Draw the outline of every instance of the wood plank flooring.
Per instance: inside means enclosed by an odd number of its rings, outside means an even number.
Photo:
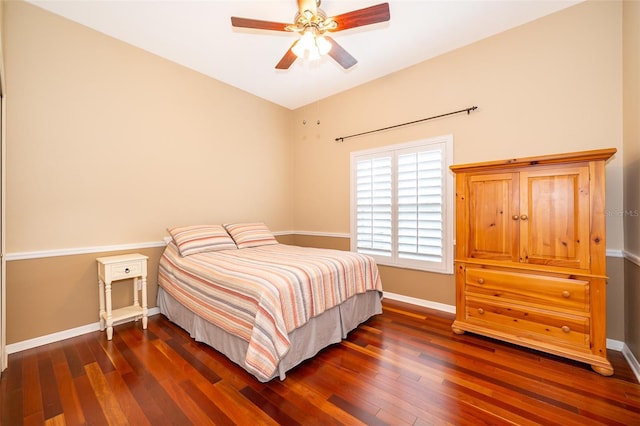
[[[589,366],[470,334],[459,336],[451,332],[452,315],[386,300],[383,314],[371,319],[350,334],[348,339],[325,350],[288,373],[286,380],[262,384],[208,346],[194,342],[185,332],[161,315],[150,317],[148,330],[142,330],[139,322],[116,326],[112,342],[107,341],[104,332],[96,332],[9,355],[9,365],[0,382],[0,424],[5,425],[203,425],[208,424],[281,425],[504,425],[640,425],[640,387],[620,352],[608,351],[616,373],[610,378],[593,373]]]

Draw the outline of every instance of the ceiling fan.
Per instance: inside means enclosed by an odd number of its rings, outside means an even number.
[[[317,58],[323,54],[327,54],[344,68],[349,69],[358,61],[333,39],[327,33],[340,31],[390,20],[389,4],[384,3],[330,17],[320,8],[321,0],[297,0],[299,10],[295,16],[293,24],[283,23],[236,17],[231,17],[232,26],[237,27],[276,31],[294,32],[300,34],[300,38],[296,40],[275,67],[277,69],[288,69],[298,57],[304,57],[305,55],[311,59]]]

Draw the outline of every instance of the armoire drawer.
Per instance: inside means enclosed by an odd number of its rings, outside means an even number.
[[[507,331],[517,338],[525,338],[584,349],[589,349],[590,345],[589,338],[589,320],[588,316],[572,315],[501,302],[488,299],[468,297],[466,301],[466,307],[465,320],[470,323],[500,331]]]
[[[506,301],[515,301],[519,303],[534,304],[547,308],[556,308],[574,310],[584,312],[589,312],[589,281],[559,278],[541,275],[509,272],[477,268],[467,268],[465,278],[465,293],[489,296],[502,299]]]

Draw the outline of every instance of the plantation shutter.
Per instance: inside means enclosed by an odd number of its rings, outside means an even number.
[[[365,159],[357,161],[356,182],[356,219],[357,251],[364,253],[381,256],[392,256],[392,205],[393,199],[392,176],[392,156],[386,156],[382,157]]]
[[[351,250],[372,255],[378,263],[385,265],[444,273],[453,273],[453,189],[452,175],[448,170],[452,157],[452,136],[443,136],[430,139],[354,152],[351,153],[351,191],[350,244]]]
[[[442,153],[440,149],[424,151],[404,153],[398,154],[397,191],[397,251],[399,259],[407,259],[432,262],[441,262],[443,257],[443,234]]]

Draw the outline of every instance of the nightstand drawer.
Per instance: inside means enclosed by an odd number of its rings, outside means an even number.
[[[130,261],[128,262],[118,263],[109,265],[105,268],[110,269],[110,276],[112,280],[117,280],[136,277],[141,275],[143,271],[143,261]]]
[[[104,257],[98,258],[98,277],[109,282],[125,279],[139,277],[147,275],[147,257],[139,254],[132,254],[128,255],[124,255]]]

